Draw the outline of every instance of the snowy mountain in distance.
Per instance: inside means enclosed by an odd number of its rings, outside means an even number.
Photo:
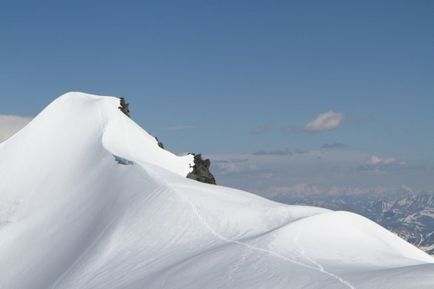
[[[193,155],[177,156],[159,147],[157,141],[118,109],[120,99],[69,92],[54,101],[23,129],[0,145],[0,289],[93,288],[163,289],[264,288],[370,288],[434,288],[434,259],[375,223],[356,214],[305,206],[290,206],[271,201],[249,193],[225,187],[205,184],[186,178],[192,169]]]
[[[287,203],[302,205],[318,206],[335,210],[345,210],[360,214],[372,220],[398,235],[407,241],[423,250],[429,254],[434,255],[434,192],[402,193],[383,195],[379,194],[330,196],[326,194],[315,196],[299,196],[295,194],[288,194],[283,197],[276,198],[275,200]]]

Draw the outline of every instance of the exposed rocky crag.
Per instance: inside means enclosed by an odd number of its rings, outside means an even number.
[[[158,138],[154,136],[156,141],[157,141],[158,146],[163,149],[164,149],[164,145],[163,144]]]
[[[207,159],[203,160],[201,154],[193,154],[194,156],[194,164],[192,172],[190,172],[187,176],[187,178],[193,179],[204,183],[212,184],[216,184],[216,182],[214,177],[209,170],[210,168],[211,163],[209,159]]]
[[[129,117],[130,117],[130,114],[129,105],[122,96],[120,99],[120,106],[118,107],[123,113]]]

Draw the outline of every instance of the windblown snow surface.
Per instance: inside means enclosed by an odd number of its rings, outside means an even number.
[[[224,187],[204,184],[185,178],[193,164],[193,156],[177,156],[158,147],[156,140],[120,111],[118,98],[97,96],[80,93],[67,93],[53,102],[21,131],[0,145],[0,289],[92,288],[202,289],[223,288],[286,288],[367,288],[371,289],[434,288],[434,261],[431,257],[369,220],[355,214],[301,206],[290,206],[274,202],[246,192]]]

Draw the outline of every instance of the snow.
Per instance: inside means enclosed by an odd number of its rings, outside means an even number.
[[[9,289],[84,288],[192,288],[398,288],[434,288],[434,259],[366,218],[347,212],[336,212],[314,207],[290,206],[270,201],[249,193],[229,188],[201,183],[185,178],[193,164],[193,156],[177,156],[158,147],[155,139],[118,110],[119,99],[79,93],[67,93],[53,102],[22,130],[0,145],[0,288]]]

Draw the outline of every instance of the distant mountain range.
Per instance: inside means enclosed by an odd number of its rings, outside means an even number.
[[[300,196],[288,197],[287,195],[283,198],[277,200],[291,204],[310,205],[328,208],[334,210],[342,210],[354,212],[362,215],[378,223],[429,254],[434,255],[434,192],[422,192],[413,194],[406,194],[400,193],[393,196],[386,196],[370,195],[364,196],[360,195],[356,196],[352,195],[346,196]]]

